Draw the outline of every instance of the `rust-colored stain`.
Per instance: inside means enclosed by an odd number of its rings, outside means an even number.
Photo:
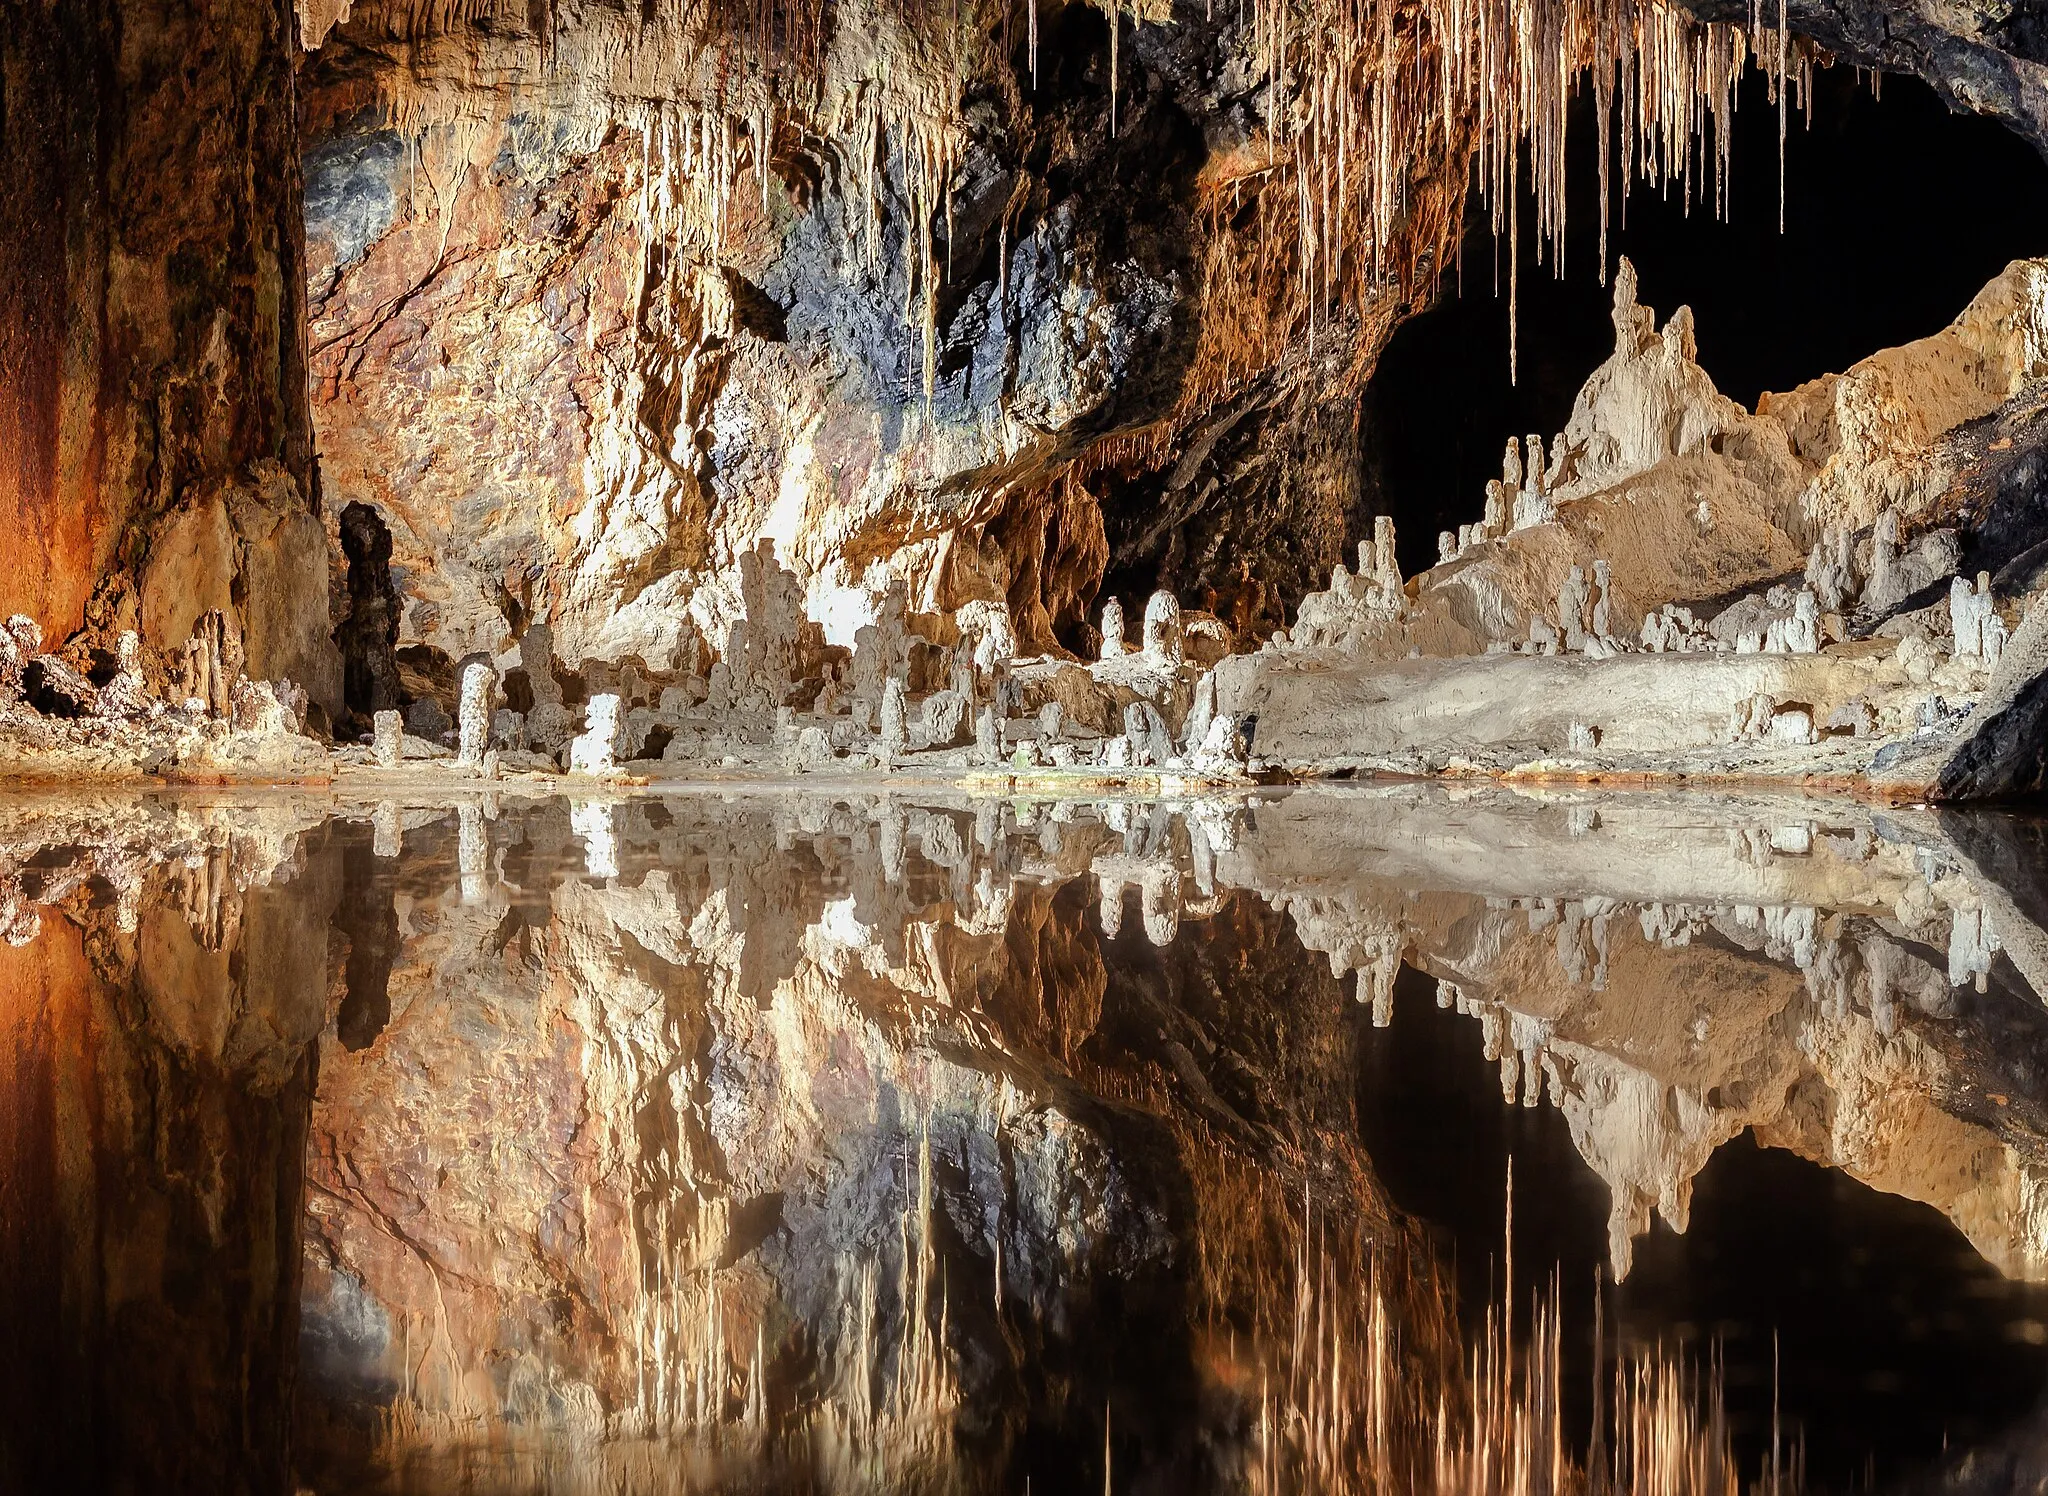
[[[98,480],[102,444],[96,416],[67,431],[66,405],[82,395],[89,409],[98,404],[94,391],[76,382],[95,380],[101,336],[97,318],[105,255],[93,212],[101,195],[95,167],[97,114],[85,92],[91,80],[69,23],[35,6],[9,21],[16,32],[0,43],[0,289],[0,572],[8,611],[30,612],[55,639],[76,628],[92,586],[104,523]],[[73,317],[81,306],[96,311],[82,326]]]

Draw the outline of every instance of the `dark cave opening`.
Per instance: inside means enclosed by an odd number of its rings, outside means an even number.
[[[1752,408],[1762,390],[1780,391],[1944,327],[2012,259],[2048,252],[2048,162],[1993,119],[1951,113],[1919,79],[1885,76],[1875,94],[1865,74],[1843,66],[1815,70],[1810,119],[1792,110],[1785,145],[1785,229],[1778,232],[1778,115],[1759,72],[1747,73],[1735,118],[1727,214],[1645,185],[1615,205],[1608,259],[1627,254],[1639,273],[1642,300],[1663,320],[1683,304],[1695,311],[1700,361],[1725,394]],[[1362,402],[1362,535],[1376,512],[1395,517],[1404,572],[1435,564],[1437,532],[1480,517],[1485,481],[1498,475],[1506,438],[1561,429],[1584,378],[1611,352],[1610,287],[1600,284],[1597,138],[1590,95],[1582,91],[1574,106],[1568,168],[1570,215],[1561,279],[1550,261],[1538,264],[1533,196],[1521,197],[1517,378],[1510,382],[1508,256],[1476,194],[1468,206],[1462,267],[1449,275],[1441,303],[1403,324],[1387,346]]]

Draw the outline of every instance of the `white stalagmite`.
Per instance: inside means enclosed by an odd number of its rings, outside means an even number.
[[[461,678],[458,711],[459,746],[458,762],[467,766],[479,766],[490,746],[490,726],[492,701],[497,683],[496,672],[489,663],[478,660],[466,665]]]
[[[1119,599],[1112,597],[1104,606],[1101,616],[1099,658],[1105,660],[1119,657],[1126,652],[1125,632],[1126,628],[1123,606]]]
[[[403,725],[401,714],[395,710],[383,710],[373,714],[373,759],[377,766],[385,768],[396,767],[401,762]]]
[[[1954,654],[1959,657],[1990,658],[2003,643],[2002,636],[1989,651],[1986,647],[1988,626],[1997,618],[1988,572],[1980,572],[1974,586],[1961,575],[1951,581],[1949,604]]]
[[[573,740],[570,750],[570,773],[603,774],[616,769],[615,755],[619,729],[620,699],[616,694],[604,693],[592,697],[587,707],[585,732]]]
[[[1154,593],[1148,601],[1143,620],[1143,652],[1149,664],[1177,667],[1181,662],[1183,645],[1179,602],[1171,592],[1162,589]]]

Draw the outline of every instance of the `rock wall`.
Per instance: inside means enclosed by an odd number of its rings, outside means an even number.
[[[395,528],[407,642],[499,653],[527,616],[549,618],[565,660],[636,653],[662,669],[674,664],[684,616],[718,649],[734,612],[737,557],[765,535],[807,582],[810,608],[833,643],[850,643],[889,573],[908,580],[915,612],[948,612],[975,598],[1007,601],[1027,652],[1093,643],[1087,615],[1107,569],[1173,581],[1245,620],[1268,620],[1336,556],[1346,525],[1357,432],[1348,404],[1400,310],[1426,291],[1458,228],[1465,186],[1454,122],[1437,122],[1406,163],[1411,202],[1382,274],[1349,312],[1325,310],[1312,342],[1260,150],[1250,24],[1193,10],[1121,19],[1119,45],[1096,9],[972,7],[954,58],[933,59],[913,20],[884,5],[841,10],[823,39],[813,102],[801,112],[744,92],[726,116],[707,101],[690,59],[719,47],[665,14],[645,28],[598,10],[573,21],[437,27],[395,5],[355,5],[310,63],[307,192],[315,411],[329,491],[378,506]],[[1289,472],[1284,455],[1321,454],[1315,477]],[[541,55],[559,59],[539,84],[527,67]]]
[[[238,609],[253,674],[294,678],[331,706],[340,688],[322,603],[327,587],[307,402],[294,19],[288,0],[225,0],[200,6],[138,0],[93,8],[12,3],[0,11],[0,291],[0,542],[7,549],[5,610],[33,614],[54,644],[83,627],[106,649],[122,629],[138,629],[152,652],[176,651],[208,609]]]

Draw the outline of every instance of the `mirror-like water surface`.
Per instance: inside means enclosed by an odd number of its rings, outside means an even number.
[[[711,794],[349,805],[293,793],[17,801],[1,805],[0,1321],[5,1329],[1,1488],[321,1492],[823,1490],[1460,1492],[2033,1489],[2048,1471],[2048,945],[2044,831],[2030,820],[1764,797],[1557,794],[1399,786],[1162,804]]]

